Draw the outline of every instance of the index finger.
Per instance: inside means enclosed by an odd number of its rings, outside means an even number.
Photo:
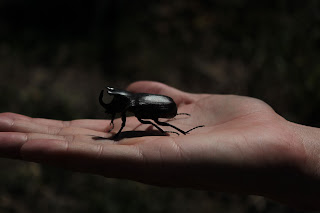
[[[110,120],[96,119],[83,119],[67,121],[58,120],[41,118],[34,118],[19,114],[8,112],[4,113],[0,113],[0,120],[8,119],[8,118],[13,121],[18,120],[27,121],[31,123],[47,126],[51,126],[55,127],[64,128],[73,127],[87,129],[102,132],[106,132],[112,127],[108,124],[110,124]],[[136,127],[137,123],[138,122],[133,119],[128,119],[127,126],[132,128]],[[119,126],[121,121],[117,118],[114,123],[118,126]]]

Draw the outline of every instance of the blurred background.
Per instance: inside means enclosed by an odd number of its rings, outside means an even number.
[[[0,0],[0,112],[10,111],[31,116],[57,119],[104,118],[104,113],[97,100],[100,90],[107,85],[124,88],[130,83],[137,80],[156,80],[189,92],[204,93],[238,94],[259,98],[271,105],[280,114],[290,121],[320,127],[320,110],[320,2],[316,0],[299,1],[295,0],[211,0],[140,1],[122,0],[46,0]],[[260,197],[181,189],[158,188],[124,180],[107,179],[97,176],[72,172],[49,166],[4,159],[0,159],[0,212],[16,212],[20,213],[41,212],[183,212],[306,212],[291,209]]]

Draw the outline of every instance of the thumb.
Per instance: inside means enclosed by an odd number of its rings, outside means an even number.
[[[194,95],[190,93],[187,93],[159,82],[151,81],[136,81],[138,82],[131,83],[127,88],[128,91],[136,93],[145,93],[158,94],[168,96],[172,98],[175,102],[177,105],[184,104],[189,104],[195,101],[194,99]]]

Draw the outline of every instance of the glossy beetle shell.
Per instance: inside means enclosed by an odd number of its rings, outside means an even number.
[[[135,114],[136,117],[145,118],[143,119],[165,118],[172,118],[176,116],[177,114],[177,107],[173,99],[167,96],[151,94],[139,93],[136,95],[134,103],[128,110],[129,111]]]

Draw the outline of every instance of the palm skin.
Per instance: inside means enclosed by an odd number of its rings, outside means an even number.
[[[0,113],[0,156],[14,158],[42,163],[48,163],[80,171],[100,174],[107,177],[124,178],[155,185],[182,187],[190,187],[200,189],[236,192],[261,195],[287,203],[295,203],[300,195],[292,195],[292,187],[299,179],[296,174],[301,171],[306,157],[306,150],[301,141],[287,121],[273,111],[271,107],[259,100],[251,98],[231,95],[192,94],[183,92],[163,84],[155,82],[135,82],[128,87],[128,91],[150,93],[166,95],[172,97],[178,105],[178,112],[190,113],[192,117],[180,116],[168,122],[186,131],[197,125],[205,125],[205,127],[196,129],[185,135],[178,136],[174,134],[167,136],[158,135],[141,137],[124,137],[117,141],[105,139],[113,135],[107,131],[111,127],[108,120],[76,120],[71,122],[32,118],[12,113]],[[135,117],[128,117],[126,126],[123,131],[149,131],[154,128],[150,125],[141,124]],[[121,125],[121,119],[116,119],[113,134],[117,132]],[[164,130],[172,131],[171,127],[163,127]],[[93,136],[100,136],[99,141]]]

